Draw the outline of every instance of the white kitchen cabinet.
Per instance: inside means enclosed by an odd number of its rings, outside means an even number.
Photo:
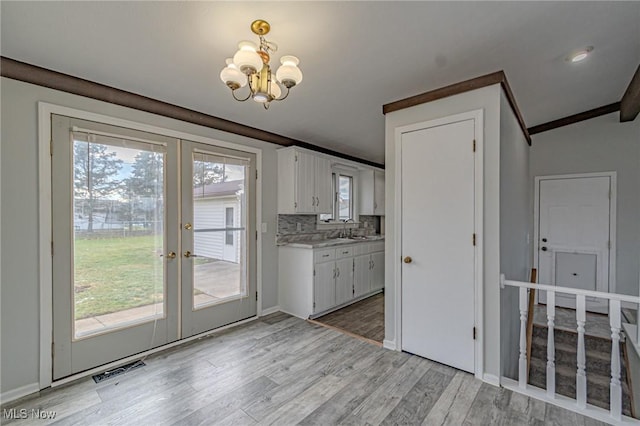
[[[383,171],[372,169],[360,170],[359,177],[358,191],[359,205],[359,209],[358,213],[364,215],[385,215],[385,175]]]
[[[285,246],[279,247],[279,305],[281,310],[301,318],[315,317],[351,303],[380,291],[384,283],[383,271],[379,280],[374,284],[373,279],[374,273],[379,273],[378,269],[374,269],[374,263],[379,261],[380,267],[384,268],[384,242],[353,242],[355,243],[323,248]],[[374,291],[373,284],[378,286]]]
[[[328,158],[295,148],[278,149],[278,214],[310,214],[331,213],[332,208],[331,203],[331,164]]]
[[[354,283],[355,297],[374,291],[381,291],[384,287],[384,242],[378,242],[362,246],[364,247],[359,251],[361,255],[354,258]]]
[[[335,266],[335,262],[328,262],[326,263],[318,263],[314,265],[313,294],[314,295],[313,308],[313,312],[320,312],[330,308],[336,304],[336,294],[335,277],[336,271]]]
[[[355,297],[359,297],[369,292],[370,290],[371,261],[371,255],[369,254],[354,257],[354,287]]]

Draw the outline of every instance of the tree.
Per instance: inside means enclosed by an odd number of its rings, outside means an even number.
[[[115,178],[122,167],[122,160],[118,159],[115,152],[109,152],[107,145],[86,142],[74,141],[74,198],[83,200],[87,210],[88,224],[87,231],[92,233],[93,229],[94,214],[96,207],[96,201],[114,193],[119,188],[120,182]]]
[[[214,163],[209,161],[195,160],[193,163],[193,188],[199,188],[211,184],[225,182],[227,178],[224,168],[224,165],[219,163]]]
[[[146,229],[153,220],[153,216],[162,212],[163,198],[163,185],[164,171],[163,154],[145,151],[141,151],[136,155],[134,164],[132,166],[131,176],[124,181],[126,198],[129,201],[130,219],[131,222],[137,213],[142,213]],[[157,225],[162,225],[156,220]],[[135,207],[133,202],[137,200]]]

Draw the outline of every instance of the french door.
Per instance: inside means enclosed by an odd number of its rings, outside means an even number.
[[[255,221],[255,174],[255,157],[251,154],[79,119],[53,115],[52,120],[53,358],[53,380],[58,379],[127,357],[196,334],[256,315],[255,238],[250,238]],[[226,207],[233,207],[233,221],[229,227]],[[234,257],[226,247],[228,242],[233,242]]]

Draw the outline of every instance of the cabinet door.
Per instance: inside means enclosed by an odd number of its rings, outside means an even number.
[[[371,256],[367,254],[368,255],[357,256],[354,260],[355,264],[354,277],[354,288],[355,292],[354,297],[359,297],[370,291],[370,278],[371,260]]]
[[[357,196],[359,201],[359,214],[366,215],[374,215],[374,171],[370,169],[360,171],[358,179],[358,192]]]
[[[353,297],[353,258],[347,258],[336,261],[336,305],[344,303],[352,299]]]
[[[332,307],[335,305],[335,269],[336,265],[334,261],[325,263],[315,264],[314,271],[314,307],[313,312],[315,313],[323,311]]]
[[[300,151],[296,151],[296,172],[295,176],[296,192],[296,213],[307,213],[311,214],[315,213],[316,198],[315,197],[315,172],[316,158],[314,155]]]
[[[374,170],[374,215],[385,215],[385,175],[383,171]]]
[[[371,290],[378,290],[384,288],[384,252],[379,252],[371,254],[372,265],[371,274]]]
[[[315,208],[315,212],[319,214],[328,214],[332,213],[332,198],[331,165],[329,159],[322,157],[315,157],[315,195],[316,199]]]

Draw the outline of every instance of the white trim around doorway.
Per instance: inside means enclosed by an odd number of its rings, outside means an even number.
[[[476,378],[493,383],[497,381],[484,374],[484,293],[483,248],[484,210],[484,137],[484,113],[483,108],[446,117],[395,128],[395,191],[394,204],[395,216],[393,225],[395,238],[392,256],[399,261],[394,262],[395,302],[394,316],[395,326],[395,341],[385,341],[385,347],[401,351],[402,347],[402,277],[400,263],[402,252],[402,222],[401,218],[402,196],[402,156],[401,141],[403,133],[441,126],[473,119],[476,148],[475,163],[475,210],[474,217],[476,236],[475,269],[475,292],[474,296],[475,310],[474,314],[476,330],[474,372]]]
[[[533,265],[539,271],[539,219],[540,197],[540,182],[544,180],[572,179],[596,177],[610,177],[609,228],[609,235],[611,246],[609,253],[609,293],[616,293],[616,245],[617,237],[616,233],[617,179],[617,172],[611,171],[609,172],[602,172],[571,174],[555,175],[535,176],[534,181],[534,218]],[[541,283],[545,285],[550,283]]]
[[[256,317],[262,316],[262,234],[261,230],[262,214],[262,150],[258,148],[196,135],[143,123],[131,121],[44,102],[38,102],[38,186],[39,190],[38,207],[39,238],[38,243],[39,266],[40,348],[39,389],[57,385],[52,379],[52,325],[53,321],[52,298],[52,202],[50,146],[51,140],[51,115],[55,114],[147,132],[255,154],[258,172],[256,184],[256,209],[257,255],[256,275],[258,296]],[[189,339],[185,339],[154,349],[150,353],[183,343]],[[76,378],[93,373],[89,371],[72,376]],[[209,334],[217,330],[205,333]]]

